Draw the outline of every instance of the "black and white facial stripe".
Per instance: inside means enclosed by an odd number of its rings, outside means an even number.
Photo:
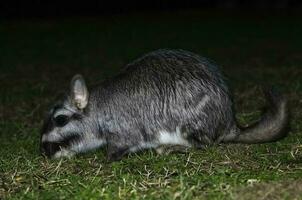
[[[85,113],[85,108],[87,104],[87,100],[88,96],[87,90],[80,87],[85,87],[85,83],[81,76],[77,76],[72,80],[71,90],[71,94],[65,98],[65,100],[61,103],[56,104],[50,111],[45,121],[42,129],[41,142],[41,149],[42,153],[49,157],[54,157],[71,156],[77,153],[89,150],[90,149],[96,148],[104,144],[104,140],[92,129],[86,124],[91,124]]]
[[[76,143],[77,143],[80,138],[80,136],[76,135],[70,135],[63,140],[56,142],[46,142],[48,141],[42,142],[42,151],[47,157],[51,157],[52,156],[59,151],[69,147]]]

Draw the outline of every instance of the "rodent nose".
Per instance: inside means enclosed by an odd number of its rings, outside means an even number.
[[[41,147],[41,153],[49,158],[55,154],[56,152],[60,150],[60,146],[59,143],[49,142],[42,142]]]

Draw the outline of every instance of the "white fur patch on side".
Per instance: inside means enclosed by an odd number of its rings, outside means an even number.
[[[160,145],[176,145],[191,146],[187,140],[183,138],[179,127],[177,127],[175,132],[161,131],[159,132],[159,136],[158,140]]]

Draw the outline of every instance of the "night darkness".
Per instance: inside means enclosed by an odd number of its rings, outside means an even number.
[[[165,0],[136,0],[80,1],[6,0],[0,2],[0,199],[188,199],[301,199],[302,189],[302,100],[302,1],[296,0]],[[124,67],[134,61],[127,74]],[[81,152],[96,147],[100,148],[84,153]],[[70,98],[62,103],[67,94]],[[50,159],[42,155],[58,158]]]
[[[260,0],[251,1],[245,0],[201,0],[197,1],[193,0],[183,1],[178,0],[174,1],[170,0],[162,1],[158,0],[150,1],[141,1],[137,0],[127,1],[118,0],[108,1],[76,1],[72,2],[31,0],[25,1],[19,1],[14,0],[10,1],[1,1],[0,8],[1,15],[5,17],[16,17],[20,18],[25,17],[46,17],[69,16],[71,15],[76,16],[93,16],[105,14],[117,14],[134,12],[153,11],[165,11],[191,9],[211,9],[242,10],[265,11],[278,11],[282,10],[291,11],[296,11],[301,9],[302,3],[298,0],[268,0],[264,1]]]

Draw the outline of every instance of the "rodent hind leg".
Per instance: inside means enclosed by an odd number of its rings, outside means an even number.
[[[183,136],[188,142],[191,146],[191,147],[199,149],[203,149],[206,145],[211,143],[210,139],[205,135],[207,134],[202,134],[202,131],[200,130],[196,130],[192,129],[187,126],[183,126],[182,129],[182,134]]]

